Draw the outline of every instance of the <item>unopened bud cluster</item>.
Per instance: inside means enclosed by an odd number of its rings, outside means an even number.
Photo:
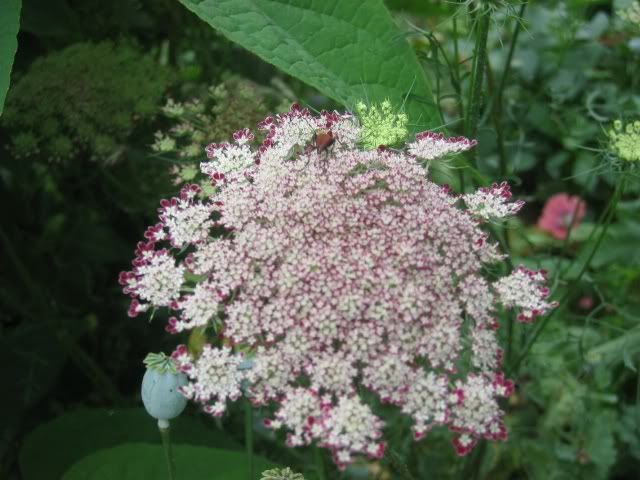
[[[610,143],[610,147],[617,157],[628,162],[635,162],[640,161],[640,120],[623,124],[622,120],[617,120],[613,123],[613,127],[608,131],[608,135]]]

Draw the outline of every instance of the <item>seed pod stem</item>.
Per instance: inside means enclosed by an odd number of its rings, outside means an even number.
[[[171,446],[170,433],[170,428],[168,420],[158,420],[158,426],[160,433],[168,469],[169,475],[169,480],[175,480],[175,463],[173,454]]]

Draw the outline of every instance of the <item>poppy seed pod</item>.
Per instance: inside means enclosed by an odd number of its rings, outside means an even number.
[[[178,389],[188,383],[187,377],[182,373],[177,371],[172,361],[163,354],[149,354],[145,360],[147,367],[141,386],[141,394],[144,406],[148,413],[159,421],[159,425],[164,428],[168,427],[168,421],[180,415],[186,406],[187,400]]]

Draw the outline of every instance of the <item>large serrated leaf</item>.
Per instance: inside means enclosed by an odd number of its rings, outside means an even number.
[[[108,449],[100,450],[80,460],[64,475],[63,480],[156,480],[169,478],[163,448],[155,445],[130,443]],[[174,445],[173,450],[176,467],[176,478],[183,480],[247,480],[249,476],[249,464],[245,454],[234,451],[184,445]],[[260,471],[278,466],[261,457],[254,456],[255,478],[259,478]]]
[[[161,444],[156,421],[147,414],[143,408],[129,408],[125,409],[83,409],[63,415],[45,424],[41,425],[28,435],[20,452],[20,468],[24,480],[46,480],[60,477],[77,461],[95,451],[129,442],[144,442],[152,444]],[[211,428],[194,418],[183,415],[171,421],[171,440],[177,443],[211,447],[242,448],[221,431]],[[55,449],[51,441],[55,439]]]
[[[2,113],[4,104],[10,81],[10,76],[17,47],[17,35],[19,28],[20,18],[21,0],[2,0],[0,3],[0,116]]]
[[[354,1],[336,0],[179,0],[190,10],[230,39],[291,75],[298,78],[351,109],[360,100],[375,102],[388,98],[396,105],[401,105],[410,92],[405,108],[414,130],[430,128],[440,124],[427,78],[411,48],[381,0]]]

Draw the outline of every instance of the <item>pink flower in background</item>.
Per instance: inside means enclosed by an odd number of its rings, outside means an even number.
[[[538,227],[548,232],[557,239],[566,239],[570,228],[575,229],[584,217],[586,212],[586,204],[579,196],[570,196],[565,193],[559,193],[549,198],[545,205],[541,216],[538,221]]]
[[[581,310],[588,311],[592,309],[595,303],[593,297],[589,295],[585,295],[578,300],[577,305]]]

